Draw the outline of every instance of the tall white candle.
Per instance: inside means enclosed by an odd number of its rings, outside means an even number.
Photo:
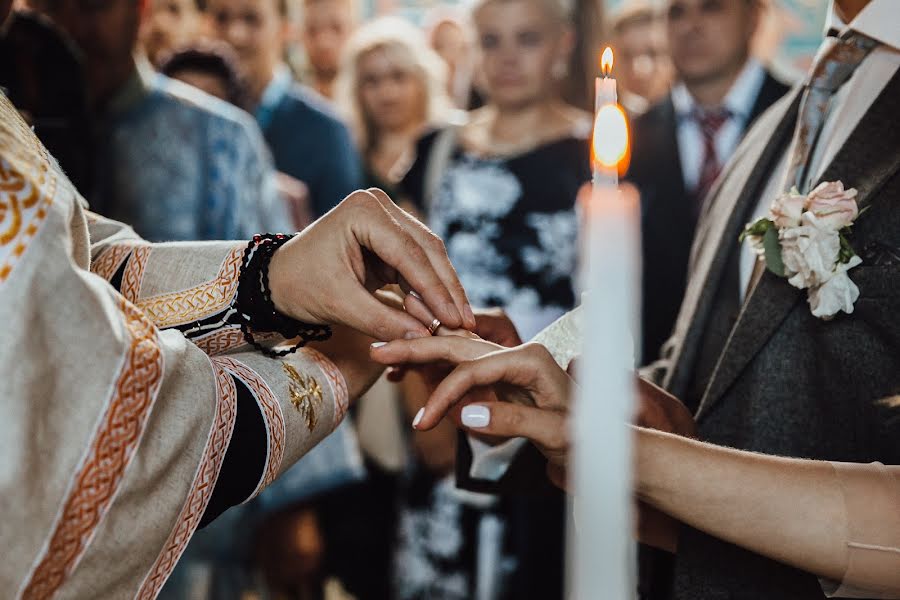
[[[631,539],[631,447],[627,424],[632,416],[635,392],[633,383],[634,339],[638,338],[639,290],[639,201],[637,191],[631,186],[618,187],[618,163],[627,158],[627,128],[621,108],[605,101],[598,107],[592,150],[594,166],[592,193],[584,208],[588,232],[582,267],[585,271],[581,279],[588,294],[585,298],[583,351],[577,367],[580,385],[573,411],[573,480],[575,499],[575,530],[570,549],[573,553],[571,590],[576,600],[626,600],[635,596],[636,589],[634,544]],[[606,77],[612,84],[597,85],[598,97],[603,90],[615,89],[615,79]]]

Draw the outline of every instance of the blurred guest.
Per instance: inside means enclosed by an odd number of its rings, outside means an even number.
[[[750,124],[789,89],[750,56],[750,47],[759,18],[760,0],[668,0],[665,20],[668,44],[677,81],[669,94],[633,123],[633,155],[629,178],[640,188],[642,205],[643,252],[643,317],[642,364],[656,358],[662,344],[670,335],[685,292],[688,260],[697,220],[704,198]]]
[[[613,47],[615,51],[615,69],[618,86],[619,101],[632,117],[641,114],[650,106],[661,100],[669,90],[671,82],[671,67],[665,47],[665,33],[664,26],[649,0],[631,0],[622,5],[614,14],[610,28],[613,33]]]
[[[578,228],[575,204],[578,187],[590,177],[588,146],[590,117],[560,100],[560,84],[575,40],[569,13],[561,3],[554,0],[480,0],[472,10],[479,48],[481,74],[489,102],[461,126],[453,126],[427,134],[417,143],[415,161],[402,182],[402,189],[446,244],[448,252],[474,306],[505,308],[526,340],[576,303],[573,288]],[[535,565],[537,547],[559,559],[563,532],[563,504],[560,498],[538,499],[511,498],[487,510],[475,510],[483,497],[465,503],[433,469],[430,479],[419,476],[401,531],[401,557],[414,558],[442,576],[431,578],[407,571],[400,598],[473,598],[477,589],[489,589],[519,599],[561,597],[562,559]],[[460,530],[444,539],[437,532]]]
[[[96,171],[90,205],[99,213],[131,224],[139,234],[151,240],[238,239],[261,231],[282,230],[290,224],[275,187],[274,172],[258,129],[243,112],[196,89],[153,72],[144,55],[134,53],[144,0],[50,0],[45,4],[47,12],[73,39],[84,55],[88,89],[95,125]]]
[[[330,99],[333,95],[333,86],[338,76],[338,69],[343,48],[355,28],[355,19],[353,0],[304,0],[301,29],[303,45],[305,49],[311,78],[310,85],[322,95]]]
[[[207,41],[180,49],[163,57],[158,67],[160,72],[167,76],[184,82],[241,108],[245,108],[248,104],[246,87],[237,69],[237,60],[228,44]],[[276,186],[281,196],[286,203],[294,230],[302,230],[314,220],[307,186],[301,181],[282,172],[276,172]]]
[[[435,16],[430,28],[429,39],[431,47],[443,60],[447,66],[446,89],[455,106],[464,109],[476,108],[482,105],[483,101],[473,87],[474,67],[474,37],[467,22],[451,14],[443,13]]]
[[[270,148],[277,169],[301,181],[308,187],[315,217],[321,216],[362,183],[361,167],[348,130],[319,95],[294,81],[283,59],[288,26],[286,0],[209,0],[208,9],[214,34],[232,46],[238,55],[242,74],[248,85],[251,108]]]
[[[228,45],[207,41],[200,43],[176,48],[171,52],[162,55],[157,67],[160,73],[198,88],[209,94],[243,109],[247,104],[247,89],[239,74],[235,55]]]
[[[446,66],[427,45],[421,31],[406,21],[396,18],[382,18],[362,26],[350,39],[343,59],[337,99],[348,114],[363,158],[366,186],[391,190],[409,165],[403,161],[413,153],[415,143],[426,125],[441,123],[447,118],[450,104],[444,88]]]
[[[12,103],[34,129],[35,134],[48,149],[80,192],[85,195],[90,191],[93,169],[90,147],[91,129],[84,72],[77,52],[64,34],[51,22],[43,16],[30,11],[15,11],[0,30],[0,85]]]
[[[590,117],[559,100],[557,84],[574,41],[566,12],[555,0],[482,0],[473,13],[482,53],[481,67],[490,102],[474,113],[466,124],[427,133],[417,144],[415,161],[401,184],[411,202],[426,214],[434,231],[445,241],[452,260],[475,305],[504,307],[526,340],[574,304],[572,278],[575,267],[577,223],[575,202],[578,186],[590,177],[587,139],[590,129]]]
[[[177,47],[193,42],[199,37],[202,25],[202,14],[197,4],[198,0],[149,0],[149,6],[142,20],[139,32],[139,40],[151,63],[158,67],[160,60],[168,53]]]

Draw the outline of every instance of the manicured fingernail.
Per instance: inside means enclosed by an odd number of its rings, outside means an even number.
[[[415,417],[412,424],[413,429],[416,429],[421,421],[424,415],[425,410],[424,407],[420,408]]]
[[[422,297],[414,290],[410,290],[408,294],[420,300],[422,300]]]
[[[477,323],[471,306],[468,303],[464,305],[464,313],[468,323],[473,327],[477,325]]]
[[[414,339],[418,339],[426,337],[431,337],[427,334],[419,331],[413,330],[414,331],[409,331],[404,335],[404,339],[410,340]]]
[[[386,345],[387,342],[379,341],[380,342],[375,342],[371,344],[371,348],[373,349],[377,349],[382,347]]]
[[[483,428],[488,426],[490,422],[490,412],[487,407],[478,405],[468,405],[463,408],[461,416],[462,424],[467,427],[474,428]]]

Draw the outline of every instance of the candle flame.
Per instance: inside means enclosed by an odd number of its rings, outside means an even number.
[[[592,154],[595,164],[607,169],[615,169],[621,173],[626,169],[630,153],[628,127],[625,113],[618,104],[606,104],[599,109],[596,115],[592,140]]]
[[[614,56],[611,47],[607,47],[603,50],[600,61],[601,68],[601,72],[604,77],[608,77],[611,74],[614,62]]]

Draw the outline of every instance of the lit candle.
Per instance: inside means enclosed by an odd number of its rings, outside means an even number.
[[[635,547],[631,537],[632,522],[631,499],[631,448],[627,425],[633,413],[635,391],[633,382],[634,340],[638,338],[639,291],[639,204],[637,191],[631,186],[618,187],[618,173],[628,161],[628,130],[624,112],[615,102],[605,102],[598,107],[592,140],[593,183],[591,193],[583,207],[587,228],[582,280],[587,293],[584,300],[584,343],[577,370],[581,386],[572,411],[573,475],[576,527],[570,544],[571,556],[572,591],[576,600],[614,599],[623,600],[635,597]],[[602,86],[598,83],[598,101],[602,90],[615,89],[615,80],[607,76]]]
[[[601,55],[600,64],[602,77],[595,78],[595,111],[598,111],[601,106],[608,104],[613,104],[617,103],[617,87],[616,80],[611,75],[614,60],[612,48],[606,47]]]

